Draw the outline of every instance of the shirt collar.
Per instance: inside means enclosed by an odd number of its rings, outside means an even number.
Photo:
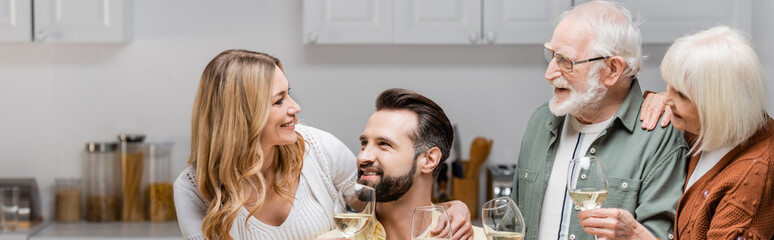
[[[636,126],[639,119],[638,117],[642,102],[643,102],[642,93],[637,79],[633,77],[629,91],[629,92],[621,106],[619,108],[615,115],[614,120],[619,120],[622,124],[629,132],[633,132]]]

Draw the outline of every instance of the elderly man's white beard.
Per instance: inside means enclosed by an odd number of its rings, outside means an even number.
[[[567,114],[578,116],[582,114],[584,109],[588,111],[595,111],[602,103],[601,99],[606,95],[608,88],[599,82],[599,70],[604,64],[594,64],[591,69],[587,78],[588,89],[584,92],[576,91],[562,75],[560,77],[552,81],[553,88],[565,88],[570,90],[570,96],[561,103],[558,102],[559,100],[555,94],[549,102],[549,108],[552,113],[557,116],[564,116]]]

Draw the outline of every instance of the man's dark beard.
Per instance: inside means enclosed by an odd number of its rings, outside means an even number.
[[[406,174],[402,176],[395,177],[387,176],[383,174],[382,179],[379,183],[374,186],[376,198],[376,202],[390,202],[395,201],[399,199],[410,189],[413,184],[413,177],[416,170],[416,159],[413,160],[411,170]],[[379,171],[383,173],[382,169],[378,167]]]

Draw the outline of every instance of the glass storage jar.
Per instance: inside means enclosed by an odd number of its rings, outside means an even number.
[[[87,205],[86,220],[91,221],[114,221],[118,219],[118,194],[117,188],[118,178],[118,163],[116,155],[117,143],[111,142],[91,142],[86,144],[85,163],[86,161],[86,173],[85,177],[86,183],[86,199]]]
[[[166,221],[175,220],[176,216],[173,198],[173,175],[171,172],[171,156],[173,145],[170,141],[166,143],[148,143],[144,149],[148,165],[149,181],[146,194],[147,198],[148,216],[151,221]]]
[[[144,159],[142,148],[142,143],[145,137],[144,135],[136,134],[122,134],[118,136],[120,149],[121,175],[122,206],[121,211],[121,219],[124,221],[141,221],[145,220],[144,212],[143,208],[142,195]]]
[[[56,190],[56,195],[55,199],[56,205],[56,221],[63,222],[72,222],[81,220],[82,192],[82,181],[79,179],[55,178]]]

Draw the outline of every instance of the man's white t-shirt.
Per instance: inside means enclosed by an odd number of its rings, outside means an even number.
[[[567,194],[567,176],[569,164],[572,159],[584,156],[592,143],[602,131],[606,128],[613,118],[594,124],[582,124],[574,117],[566,114],[551,174],[550,172],[547,188],[543,200],[538,230],[538,239],[567,239],[570,215],[573,209],[571,200]]]

